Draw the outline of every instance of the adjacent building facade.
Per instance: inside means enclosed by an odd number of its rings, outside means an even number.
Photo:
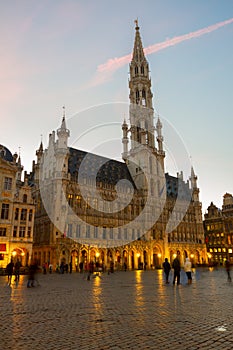
[[[134,47],[130,68],[129,90],[130,90],[129,124],[124,120],[122,127],[123,158],[122,162],[88,153],[68,146],[70,132],[66,125],[65,111],[63,114],[61,127],[50,134],[48,147],[44,150],[42,143],[36,153],[37,157],[28,181],[33,188],[33,196],[36,205],[33,256],[40,264],[50,261],[53,265],[72,262],[73,268],[78,267],[80,263],[98,262],[107,266],[113,263],[115,267],[120,269],[125,262],[130,270],[141,267],[152,268],[160,267],[165,257],[172,261],[177,255],[183,264],[187,255],[197,264],[207,263],[207,259],[202,218],[202,211],[197,183],[197,178],[192,167],[189,180],[184,181],[182,172],[175,177],[165,172],[165,152],[163,147],[162,124],[160,118],[154,125],[153,95],[151,91],[151,79],[149,75],[149,65],[144,54],[139,28],[136,22]]]
[[[208,207],[207,212],[204,216],[204,224],[205,238],[207,249],[208,258],[210,264],[218,264],[223,265],[225,260],[229,260],[233,264],[233,198],[231,194],[227,193],[223,197],[223,201],[222,210],[218,208],[211,202],[210,206]]]
[[[0,216],[0,267],[5,267],[11,260],[15,261],[19,259],[24,267],[29,264],[32,253],[34,218],[35,207],[33,203],[32,194],[32,190],[28,183],[27,174],[24,174],[24,181],[21,180],[23,167],[22,168],[20,157],[16,154],[13,155],[7,148],[0,144]]]

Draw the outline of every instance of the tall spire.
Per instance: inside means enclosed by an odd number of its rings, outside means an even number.
[[[138,22],[136,19],[135,23],[136,23],[135,31],[136,29],[134,44],[132,59],[130,65],[130,79],[129,83],[130,93],[130,101],[131,103],[150,108],[152,108],[152,98],[153,96],[151,90],[151,81],[149,75],[149,66],[144,54],[142,42],[139,30]]]
[[[143,60],[147,61],[146,60],[143,49],[142,41],[141,39],[139,29],[141,28],[138,25],[138,20],[135,20],[135,26],[136,24],[135,31],[136,29],[135,37],[133,53],[132,61],[134,61],[138,63],[142,63]]]
[[[154,124],[154,112],[152,102],[153,95],[151,91],[151,80],[149,76],[149,66],[144,54],[142,42],[139,31],[138,20],[135,21],[136,29],[132,59],[130,65],[130,78],[129,82],[130,96],[129,94],[130,102],[130,120],[131,142],[131,150],[134,151],[134,148],[141,144],[145,145],[154,150],[155,149],[154,134],[155,127]]]

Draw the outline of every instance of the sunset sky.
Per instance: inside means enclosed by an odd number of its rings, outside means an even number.
[[[10,149],[12,153],[20,151],[22,163],[27,171],[31,171],[31,164],[41,140],[46,148],[49,133],[58,128],[61,122],[63,104],[66,108],[67,126],[71,131],[70,146],[75,147],[120,159],[122,150],[120,144],[122,136],[120,124],[124,117],[128,120],[128,82],[129,62],[134,42],[135,28],[134,20],[138,18],[142,40],[150,67],[153,94],[154,94],[153,106],[164,122],[164,136],[169,156],[165,169],[173,176],[188,165],[176,161],[176,152],[166,138],[169,133],[166,129],[166,124],[182,142],[197,175],[203,209],[203,214],[211,201],[221,208],[223,195],[228,192],[233,194],[233,87],[233,1],[227,0],[197,1],[177,0],[118,0],[80,1],[82,0],[18,1],[10,0],[0,3],[0,61],[0,90],[1,125],[0,132],[0,143]],[[116,139],[116,147],[104,147],[103,141],[110,138]]]

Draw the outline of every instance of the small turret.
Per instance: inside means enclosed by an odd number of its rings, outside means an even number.
[[[57,131],[58,141],[57,139],[58,148],[67,148],[68,137],[70,136],[70,131],[66,128],[65,111],[65,107],[63,107],[63,114],[61,126]]]
[[[123,147],[123,151],[122,156],[123,160],[126,160],[128,156],[128,145],[129,141],[128,136],[128,123],[127,125],[125,118],[124,121],[122,125],[123,136],[122,141]]]
[[[43,145],[41,140],[41,142],[39,148],[36,152],[37,159],[37,163],[39,164],[41,160],[43,153]]]
[[[163,143],[162,128],[162,124],[159,117],[158,118],[156,126],[157,134],[158,150],[161,152],[163,152]]]
[[[197,176],[195,174],[193,166],[191,168],[191,178],[190,176],[191,185],[192,195],[194,202],[199,202],[199,188],[197,186]]]
[[[195,174],[193,166],[191,168],[191,178],[190,176],[191,184],[191,189],[196,189],[197,187],[197,176]]]

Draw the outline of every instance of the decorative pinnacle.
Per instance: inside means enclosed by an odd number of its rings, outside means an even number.
[[[137,31],[139,29],[138,22],[138,17],[134,22],[136,27],[135,28]]]

